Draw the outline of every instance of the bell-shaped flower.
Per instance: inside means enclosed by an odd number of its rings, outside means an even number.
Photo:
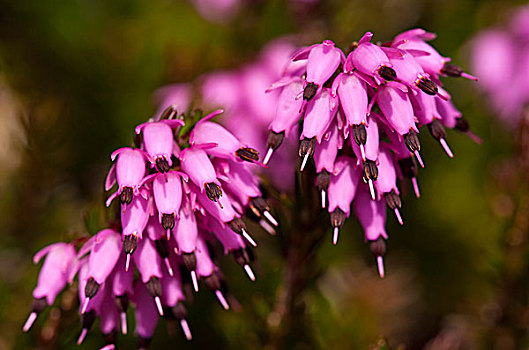
[[[111,168],[105,182],[105,190],[109,191],[117,180],[118,186],[118,190],[107,199],[106,205],[108,207],[113,200],[118,196],[120,197],[120,202],[123,204],[130,204],[134,196],[138,195],[141,182],[145,174],[145,155],[141,150],[129,148],[121,148],[112,153],[111,158],[113,161],[117,158],[116,164]]]
[[[354,73],[342,73],[337,76],[333,83],[332,90],[333,95],[338,95],[341,106],[345,115],[348,126],[367,124],[368,100],[367,84]]]
[[[146,287],[139,279],[134,286],[134,301],[136,306],[135,311],[136,327],[135,332],[139,339],[140,347],[146,348],[150,342],[156,328],[159,317],[156,306]]]
[[[378,199],[381,199],[383,195],[390,210],[393,210],[400,224],[403,225],[402,217],[401,217],[399,209],[401,208],[401,201],[399,196],[400,192],[397,186],[397,175],[393,156],[388,147],[381,147],[378,159],[378,178],[375,183],[375,187],[378,195]]]
[[[200,192],[206,191],[206,194],[210,201],[218,202],[222,196],[222,190],[219,185],[214,168],[206,152],[201,147],[191,147],[183,150],[180,154],[180,158],[182,170],[188,175],[191,180],[198,188]]]

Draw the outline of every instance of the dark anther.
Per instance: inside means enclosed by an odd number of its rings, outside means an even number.
[[[129,304],[129,299],[127,294],[125,292],[125,294],[120,296],[116,296],[115,301],[115,303],[120,313],[121,312],[126,312],[128,308]]]
[[[87,312],[82,315],[81,316],[82,329],[86,329],[88,330],[91,328],[95,321],[95,314],[93,310]]]
[[[246,250],[241,248],[242,249],[234,250],[232,253],[235,260],[240,266],[244,266],[245,265],[250,264],[250,258],[247,253]]]
[[[410,129],[410,132],[404,135],[404,140],[407,147],[411,152],[420,151],[421,147],[419,139],[417,133],[412,129]]]
[[[464,118],[462,117],[456,119],[456,124],[455,129],[462,132],[468,132],[470,128],[468,121]]]
[[[396,79],[397,77],[397,75],[394,69],[391,68],[386,66],[381,66],[378,71],[379,75],[384,79],[388,81],[392,81]]]
[[[161,157],[160,157],[156,159],[156,168],[159,172],[164,173],[168,172],[170,167],[168,162],[165,158]]]
[[[120,201],[121,204],[125,204],[129,205],[132,201],[133,197],[133,188],[131,187],[123,187],[122,192],[121,192],[119,197]]]
[[[363,178],[366,183],[369,180],[376,181],[378,177],[378,168],[375,161],[370,160],[366,160],[363,164]]]
[[[429,95],[435,95],[438,93],[438,89],[436,84],[434,82],[427,78],[423,77],[417,83],[417,87],[418,87],[424,92]]]
[[[163,214],[162,217],[162,226],[166,231],[169,230],[173,229],[175,224],[175,218],[174,214]]]
[[[256,216],[260,217],[264,211],[270,211],[270,208],[267,202],[261,197],[255,197],[250,200],[249,205],[250,208]]]
[[[167,241],[167,239],[163,238],[159,239],[154,241],[156,249],[159,255],[164,259],[169,257],[169,247]]]
[[[44,296],[43,298],[35,299],[33,300],[32,305],[32,311],[38,314],[39,314],[44,310],[47,305],[46,299]]]
[[[256,150],[252,148],[247,147],[245,148],[241,148],[236,151],[236,155],[241,159],[245,161],[252,162],[258,161],[259,159],[259,152]]]
[[[160,120],[173,119],[174,119],[177,114],[176,106],[175,105],[171,105],[164,110],[160,118]]]
[[[185,306],[182,302],[178,302],[175,306],[171,308],[171,310],[170,314],[172,314],[174,318],[179,320],[184,319],[187,315],[187,310]]]
[[[322,170],[321,172],[317,174],[315,182],[316,187],[318,191],[327,190],[329,185],[330,180],[330,176],[328,172],[326,170]]]
[[[311,157],[313,156],[315,149],[315,138],[310,138],[312,139],[305,138],[300,142],[299,151],[298,153],[300,157],[304,157],[307,153]]]
[[[360,124],[356,125],[353,125],[353,130],[352,134],[354,139],[358,146],[359,145],[365,145],[366,143],[367,137],[366,128],[364,124]]]
[[[137,337],[138,341],[138,349],[141,350],[146,350],[149,348],[152,338],[144,338],[140,336]]]
[[[185,266],[187,270],[192,271],[196,270],[197,262],[194,252],[190,252],[192,253],[183,253],[182,256],[184,263]]]
[[[215,272],[214,272],[209,276],[204,278],[203,280],[207,287],[211,290],[215,291],[220,289],[221,287],[221,282],[219,278]]]
[[[266,148],[275,150],[282,144],[285,134],[284,132],[276,133],[272,131],[271,131],[268,136],[267,141]]]
[[[429,125],[428,123],[428,128],[432,136],[437,140],[446,139],[447,134],[444,127],[440,121],[436,119],[434,119]]]
[[[398,208],[399,210],[401,207],[401,201],[400,197],[394,190],[389,191],[391,192],[385,193],[385,199],[387,204],[389,208],[393,210]]]
[[[463,70],[462,68],[458,66],[453,64],[445,63],[442,69],[441,68],[441,73],[448,76],[453,77],[461,77],[462,72],[463,74]]]
[[[310,101],[315,95],[319,86],[314,83],[311,82],[306,85],[306,86],[303,93],[303,99],[307,101]]]
[[[154,297],[158,296],[159,297],[161,296],[162,290],[161,284],[158,278],[152,276],[146,285],[146,286],[150,294]]]
[[[236,218],[229,222],[228,223],[229,227],[235,232],[238,234],[242,234],[246,227],[245,223],[240,218]]]
[[[85,296],[88,298],[93,298],[97,293],[99,289],[100,285],[95,281],[93,277],[90,277],[87,281],[85,288]]]
[[[386,252],[386,245],[382,237],[379,237],[378,239],[369,243],[370,249],[372,253],[376,256],[384,256]]]
[[[403,175],[408,178],[412,178],[416,177],[418,173],[417,170],[417,165],[414,159],[415,158],[410,157],[408,158],[400,159],[399,161],[399,165]]]
[[[223,195],[222,190],[219,185],[218,185],[214,183],[207,183],[204,185],[207,197],[212,201],[217,202],[217,200]]]
[[[136,235],[132,234],[133,235],[129,235],[125,236],[123,243],[123,248],[125,253],[128,254],[133,254],[137,247],[137,243],[138,239]]]
[[[330,214],[330,219],[331,225],[334,229],[336,227],[341,228],[345,222],[346,218],[345,214],[341,209],[337,208],[331,213]]]

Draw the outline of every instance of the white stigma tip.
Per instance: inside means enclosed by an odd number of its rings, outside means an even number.
[[[339,227],[334,227],[333,236],[333,244],[336,245],[338,240],[339,234]]]
[[[126,260],[125,267],[125,271],[128,272],[130,266],[130,262],[131,256],[130,254],[126,254]]]
[[[190,328],[186,320],[185,319],[181,319],[180,321],[180,325],[182,329],[187,340],[190,341],[192,340],[192,334],[190,330]]]
[[[307,152],[304,156],[300,169],[300,171],[301,173],[304,169],[308,160],[309,156],[309,152]]]
[[[359,146],[361,154],[362,160],[363,161],[365,162],[366,161],[365,146],[362,144],[359,145]]]
[[[225,310],[229,310],[230,307],[223,295],[221,291],[219,290],[218,289],[215,293],[220,303]]]
[[[414,177],[411,179],[414,191],[417,198],[421,197],[420,196],[420,192],[418,182],[416,177]]]
[[[270,160],[274,150],[272,149],[274,148],[269,148],[265,156],[263,163],[265,165],[267,165]]]
[[[267,220],[268,219],[274,226],[278,227],[278,223],[276,219],[272,216],[270,212],[266,211],[264,211],[263,214]]]
[[[156,296],[155,296],[154,300],[159,314],[160,316],[164,316],[163,309],[160,297]]]
[[[374,184],[372,179],[369,179],[368,181],[370,192],[370,193],[372,200],[375,200],[376,198],[376,192],[375,194]]]
[[[197,276],[196,271],[192,270],[194,271],[189,272],[191,273],[191,277],[193,286],[195,292],[197,292],[199,291],[198,280]]]
[[[242,229],[242,234],[245,239],[254,247],[257,247],[257,244],[253,239],[246,231],[245,229]]]
[[[245,264],[244,267],[244,269],[251,281],[255,281],[256,279],[256,278],[250,266],[251,265]]]
[[[23,327],[23,332],[28,332],[31,328],[33,324],[37,318],[37,313],[35,312],[31,312]]]
[[[84,340],[87,334],[88,330],[89,329],[83,328],[79,337],[77,341],[77,345],[80,345]]]
[[[416,150],[415,149],[414,154],[420,166],[423,168],[425,167],[424,164],[424,163],[418,151]]]
[[[84,301],[82,305],[80,313],[83,314],[86,312],[88,305],[90,301],[90,298],[87,297]]]
[[[322,208],[323,210],[326,206],[326,192],[327,191],[323,190],[321,192],[321,200]]]
[[[171,277],[174,276],[174,273],[172,268],[170,264],[170,262],[168,258],[164,258],[164,261],[168,272]]]
[[[395,208],[394,211],[397,219],[401,226],[402,225],[404,224],[400,212],[398,208]]]
[[[453,158],[453,153],[450,148],[445,139],[440,139],[439,141],[442,146],[444,150],[450,158]]]
[[[381,256],[377,256],[377,261],[378,271],[381,278],[384,278],[385,274],[384,265],[383,257]]]
[[[114,350],[115,348],[115,344],[108,344],[98,350]]]
[[[260,226],[271,235],[275,235],[276,233],[275,229],[266,221],[263,219],[262,218],[259,222]]]
[[[167,240],[170,240],[171,234],[171,229],[167,229],[167,233],[166,236]]]
[[[123,312],[120,314],[121,322],[121,328],[122,334],[126,335],[128,331],[127,324],[127,316],[125,312]]]

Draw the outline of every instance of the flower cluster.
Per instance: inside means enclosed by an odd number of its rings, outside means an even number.
[[[442,56],[426,42],[436,36],[421,29],[414,29],[400,34],[391,42],[381,45],[371,43],[372,33],[368,32],[358,42],[353,44],[347,56],[329,40],[298,50],[284,70],[284,76],[270,87],[268,91],[279,91],[279,98],[275,115],[270,127],[264,164],[269,162],[274,152],[286,138],[299,136],[300,171],[304,170],[310,158],[314,159],[316,171],[316,186],[321,193],[322,207],[327,207],[334,232],[333,243],[337,242],[339,230],[349,216],[352,207],[365,232],[365,237],[377,258],[380,275],[384,276],[383,259],[387,234],[385,230],[386,204],[394,213],[402,225],[400,193],[396,178],[411,178],[417,198],[419,194],[416,161],[424,168],[420,153],[419,128],[425,125],[450,158],[453,154],[447,143],[446,128],[459,130],[478,140],[469,130],[468,124],[451,102],[449,94],[441,87],[440,76],[462,77],[477,80],[459,67],[449,63],[450,59]],[[300,133],[295,132],[300,118],[304,121]]]
[[[472,63],[473,69],[480,77],[480,86],[487,94],[495,111],[504,122],[512,127],[517,126],[523,109],[529,102],[529,6],[525,6],[515,10],[506,28],[489,28],[479,33],[472,41]]]
[[[109,192],[117,183],[117,189],[107,200],[107,207],[114,201],[119,201],[120,226],[102,230],[87,240],[77,252],[74,244],[58,243],[48,246],[35,255],[35,264],[46,255],[34,293],[33,309],[23,329],[28,331],[41,311],[48,305],[52,305],[58,294],[78,275],[80,312],[82,321],[82,330],[78,340],[80,345],[97,316],[101,319],[101,329],[108,342],[107,348],[113,347],[118,329],[127,334],[127,309],[130,301],[135,305],[136,331],[141,347],[146,347],[154,332],[159,316],[164,316],[178,320],[187,339],[191,339],[191,332],[186,319],[184,284],[189,283],[197,293],[200,279],[214,293],[224,308],[229,308],[222,276],[207,246],[217,241],[221,243],[226,254],[231,253],[252,280],[256,280],[251,265],[253,255],[250,246],[257,246],[248,232],[242,217],[248,209],[257,217],[271,225],[278,226],[259,190],[258,179],[250,170],[250,163],[258,163],[258,152],[239,141],[235,136],[211,119],[223,111],[219,110],[199,120],[191,129],[185,129],[183,118],[177,116],[175,106],[169,106],[157,121],[150,121],[136,127],[137,148],[127,147],[116,150],[111,156],[114,163],[106,179],[105,189]]]

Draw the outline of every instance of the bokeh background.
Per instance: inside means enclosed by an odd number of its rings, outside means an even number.
[[[201,17],[189,1],[139,0],[6,1],[0,3],[0,349],[52,348],[57,349],[93,349],[103,342],[96,325],[82,347],[74,345],[80,322],[66,294],[62,302],[42,314],[30,334],[20,332],[30,307],[39,267],[31,264],[31,255],[47,244],[96,232],[103,213],[103,186],[111,151],[130,142],[134,126],[146,120],[155,111],[150,94],[164,84],[189,81],[213,69],[235,68],[255,58],[261,47],[277,36],[297,34],[299,44],[309,44],[328,38],[345,48],[369,29],[377,40],[387,40],[404,30],[418,26],[439,34],[433,45],[457,64],[468,67],[468,39],[481,28],[502,22],[521,1],[435,0],[331,0],[307,1],[247,0],[233,18],[214,23]],[[528,299],[529,279],[527,248],[527,188],[511,161],[516,153],[516,132],[501,125],[472,81],[444,80],[458,107],[484,141],[480,147],[461,134],[451,133],[448,138],[456,157],[450,160],[430,137],[422,137],[426,167],[419,175],[422,197],[417,201],[408,190],[402,211],[406,225],[400,228],[390,216],[388,222],[387,278],[379,280],[373,257],[363,242],[361,229],[355,220],[349,220],[335,248],[329,236],[323,241],[314,268],[321,275],[303,296],[303,332],[294,333],[286,348],[372,349],[384,338],[391,348],[402,346],[407,349],[504,349],[527,348],[529,319]],[[277,240],[258,231],[258,281],[252,284],[230,258],[222,264],[232,293],[237,297],[241,308],[226,313],[210,294],[203,292],[195,296],[189,308],[189,320],[196,339],[187,344],[176,327],[160,322],[152,349],[172,347],[223,349],[273,347],[273,303],[280,293],[285,264]],[[135,338],[119,336],[120,348],[135,348]]]

